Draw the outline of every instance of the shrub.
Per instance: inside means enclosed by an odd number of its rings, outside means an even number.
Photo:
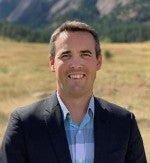
[[[112,58],[113,54],[108,50],[107,49],[104,53],[105,60],[106,59],[108,60]]]

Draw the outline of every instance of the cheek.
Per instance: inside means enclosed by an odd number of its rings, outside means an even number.
[[[63,64],[61,60],[57,59],[56,59],[54,63],[55,70],[59,69],[62,65]]]
[[[97,71],[98,71],[97,66],[96,67],[95,63],[94,63],[90,65],[88,69],[91,77],[93,79],[94,78],[95,79]]]
[[[86,63],[87,66],[90,71],[93,71],[91,72],[97,71],[97,62],[93,61],[93,62]]]
[[[58,63],[54,65],[55,67],[55,72],[58,74],[62,75],[63,72],[65,72],[66,66],[61,60],[60,62],[56,62]]]

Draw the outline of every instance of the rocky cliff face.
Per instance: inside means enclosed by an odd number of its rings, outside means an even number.
[[[7,16],[7,20],[9,21],[13,21],[11,22],[19,20],[23,14],[26,14],[26,12],[28,9],[28,7],[29,9],[33,2],[32,0],[24,0],[26,1],[23,0],[19,2],[14,9],[14,10],[11,11],[13,12],[9,12],[11,13]]]
[[[101,17],[108,14],[113,11],[114,8],[119,5],[123,6],[127,5],[127,4],[132,2],[132,0],[97,0],[97,1],[96,5],[99,12],[101,16]]]
[[[26,15],[32,16],[32,12],[42,14],[45,5],[48,5],[47,16],[49,18],[52,16],[50,15],[55,15],[62,14],[69,10],[74,9],[78,9],[82,0],[40,0],[0,0],[0,15],[5,15],[4,19],[14,22],[19,20]],[[101,16],[109,14],[118,4],[125,5],[131,2],[133,0],[98,0],[96,1],[98,2],[91,4],[96,6]],[[8,12],[4,14],[2,12]],[[6,11],[4,11],[4,7]],[[90,5],[89,8],[90,10]],[[30,13],[31,15],[28,14]]]
[[[6,20],[11,22],[15,22],[20,24],[29,25],[34,23],[37,27],[39,24],[51,22],[51,20],[56,20],[61,18],[61,16],[66,18],[72,19],[74,18],[79,19],[84,17],[84,21],[87,17],[95,18],[99,17],[100,18],[109,14],[115,10],[118,6],[125,7],[130,4],[134,5],[137,1],[137,0],[88,0],[0,0],[0,20]],[[138,1],[141,5],[146,2],[149,6],[150,4],[149,0],[144,0],[144,2],[141,0]],[[123,16],[121,13],[119,17]]]

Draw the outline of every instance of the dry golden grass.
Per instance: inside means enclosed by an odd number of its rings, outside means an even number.
[[[112,58],[108,59],[103,57],[103,63],[101,71],[98,72],[96,82],[95,81],[94,93],[98,96],[125,107],[131,111],[135,113],[141,132],[146,150],[148,162],[150,162],[150,113],[149,109],[150,89],[150,42],[146,42],[144,43],[120,44],[106,44],[102,43],[102,49],[103,53],[107,50],[112,53]],[[23,106],[39,99],[51,93],[56,88],[55,83],[55,78],[54,74],[49,72],[48,58],[48,54],[49,48],[48,44],[20,43],[15,42],[13,41],[0,39],[0,108],[0,142],[3,135],[7,124],[10,113],[19,106]]]

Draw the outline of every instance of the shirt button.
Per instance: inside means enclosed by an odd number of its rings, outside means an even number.
[[[80,131],[79,129],[78,134],[81,134],[81,130]]]

